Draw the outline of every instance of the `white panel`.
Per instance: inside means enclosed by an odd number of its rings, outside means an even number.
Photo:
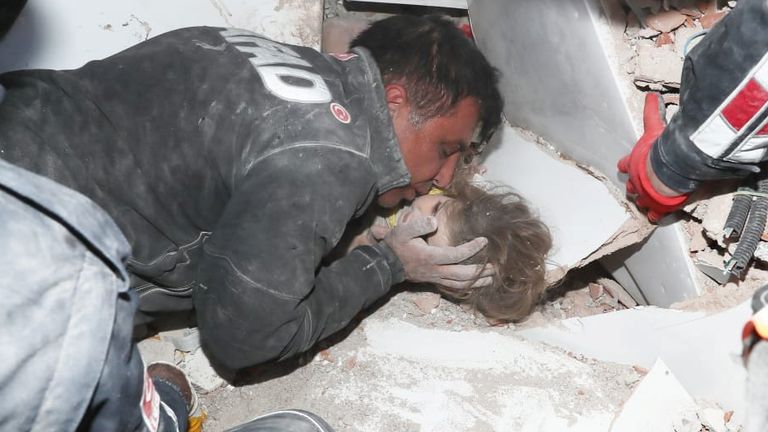
[[[606,30],[600,16],[601,0],[538,0],[534,1],[472,1],[469,12],[478,45],[502,74],[501,88],[505,99],[505,114],[512,125],[528,129],[544,138],[558,150],[576,161],[599,171],[623,190],[626,176],[618,174],[616,162],[629,152],[638,137],[633,125],[633,119],[640,119],[641,112],[630,113],[625,97],[622,93],[624,76],[617,77],[612,67],[615,62],[606,51],[611,44],[604,41]],[[687,240],[678,227],[674,226],[657,230],[643,246],[630,248],[631,255],[625,254],[620,264],[629,266],[623,270],[614,264],[614,276],[632,292],[641,293],[646,299],[658,299],[660,305],[669,305],[670,300],[692,297],[699,292],[692,274],[693,268],[684,245]],[[574,224],[567,229],[600,231],[603,207],[584,200],[582,211],[591,214],[578,222],[590,228],[581,228]],[[548,196],[541,199],[560,200],[560,196]],[[497,163],[502,165],[513,161],[508,159]],[[528,167],[529,172],[536,171],[536,167]]]
[[[593,17],[596,1],[574,0],[538,0],[534,1],[476,1],[471,3],[469,11],[473,29],[478,45],[502,74],[501,87],[505,101],[505,115],[511,124],[530,130],[543,137],[560,151],[583,164],[596,168],[617,185],[624,187],[615,168],[619,158],[629,152],[637,137],[628,113],[628,109],[597,33]]]
[[[295,1],[269,0],[142,0],[120,1],[85,0],[29,0],[14,26],[0,45],[0,71],[27,68],[44,68],[63,69],[76,68],[91,60],[103,58],[120,51],[146,39],[177,28],[201,25],[243,28],[285,42],[309,46],[319,49],[323,7],[323,0],[299,0]]]
[[[525,139],[514,129],[506,125],[496,135],[481,163],[488,169],[486,178],[507,184],[522,194],[540,213],[543,220],[551,229],[556,244],[552,261],[560,265],[571,266],[593,252],[609,239],[629,217],[626,211],[607,189],[604,184],[577,167],[557,160],[534,143]]]
[[[740,335],[742,327],[751,314],[751,307],[748,301],[734,308],[708,316],[702,312],[686,312],[648,307],[644,307],[581,318],[574,318],[558,322],[556,326],[523,330],[516,333],[530,340],[543,342],[595,359],[650,368],[659,357],[664,362],[693,397],[717,402],[724,410],[734,410],[734,419],[744,418],[744,398],[746,373],[740,359],[741,349]]]

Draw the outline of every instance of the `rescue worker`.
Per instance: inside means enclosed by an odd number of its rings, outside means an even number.
[[[626,193],[634,198],[638,206],[647,210],[647,217],[653,222],[682,207],[692,192],[705,182],[731,178],[742,178],[761,171],[768,156],[768,65],[768,0],[739,0],[737,6],[714,27],[685,59],[680,92],[680,109],[665,128],[663,103],[659,94],[647,94],[644,112],[644,132],[629,155],[617,164],[620,171],[628,174]],[[744,331],[744,360],[747,371],[745,432],[764,432],[768,426],[768,394],[765,390],[768,383],[768,338],[765,294],[765,287],[756,292],[753,301],[754,317],[747,322]]]
[[[660,95],[651,93],[646,96],[644,115],[644,133],[629,154],[617,164],[620,171],[628,174],[626,188],[639,207],[647,209],[648,218],[655,222],[665,215],[681,208],[692,192],[704,182],[732,178],[741,178],[760,171],[759,164],[768,158],[768,56],[768,0],[740,0],[735,8],[718,23],[686,57],[681,81],[680,108],[666,128],[663,114],[664,108]]]
[[[206,353],[226,368],[237,369],[299,353],[345,326],[357,314],[402,281],[431,282],[458,289],[491,283],[492,269],[474,265],[454,265],[485,247],[482,237],[456,247],[430,247],[420,238],[436,229],[433,218],[419,219],[395,229],[376,245],[362,247],[329,266],[321,266],[322,257],[334,248],[346,225],[375,201],[386,207],[450,183],[458,161],[476,142],[485,142],[499,124],[502,105],[496,73],[476,47],[448,20],[436,17],[397,16],[376,23],[357,38],[351,53],[324,55],[308,48],[281,44],[244,30],[202,27],[182,29],[163,34],[110,57],[70,71],[31,70],[6,73],[0,79],[7,92],[0,109],[0,158],[77,190],[104,208],[127,238],[133,250],[127,262],[132,288],[141,295],[141,312],[147,315],[194,308]]]

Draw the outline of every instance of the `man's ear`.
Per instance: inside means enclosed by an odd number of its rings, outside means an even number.
[[[387,84],[385,87],[385,95],[390,112],[392,115],[396,112],[402,107],[408,103],[407,91],[402,85],[398,84]]]

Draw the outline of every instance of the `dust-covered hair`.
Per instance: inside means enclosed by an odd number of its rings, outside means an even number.
[[[518,321],[528,316],[542,297],[547,286],[545,261],[552,246],[552,241],[549,229],[531,210],[523,198],[512,190],[498,186],[491,189],[481,188],[459,175],[445,194],[454,199],[446,206],[448,238],[453,245],[458,245],[478,237],[488,238],[488,245],[476,255],[467,260],[464,264],[492,264],[495,270],[492,285],[470,290],[453,289],[438,285],[439,291],[447,297],[468,305],[487,318],[497,321]]]
[[[498,71],[490,64],[471,39],[467,37],[448,19],[436,15],[427,16],[397,15],[376,22],[357,36],[349,45],[364,47],[370,51],[379,68],[384,84],[397,83],[403,85],[413,106],[417,118],[410,121],[417,123],[447,114],[463,99],[469,97],[476,99],[480,107],[480,127],[478,133],[479,143],[485,143],[501,123],[503,100],[498,88]]]

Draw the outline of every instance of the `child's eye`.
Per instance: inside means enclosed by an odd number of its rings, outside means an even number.
[[[433,207],[431,213],[432,216],[436,216],[436,215],[438,212],[443,203],[443,201],[438,201]]]

